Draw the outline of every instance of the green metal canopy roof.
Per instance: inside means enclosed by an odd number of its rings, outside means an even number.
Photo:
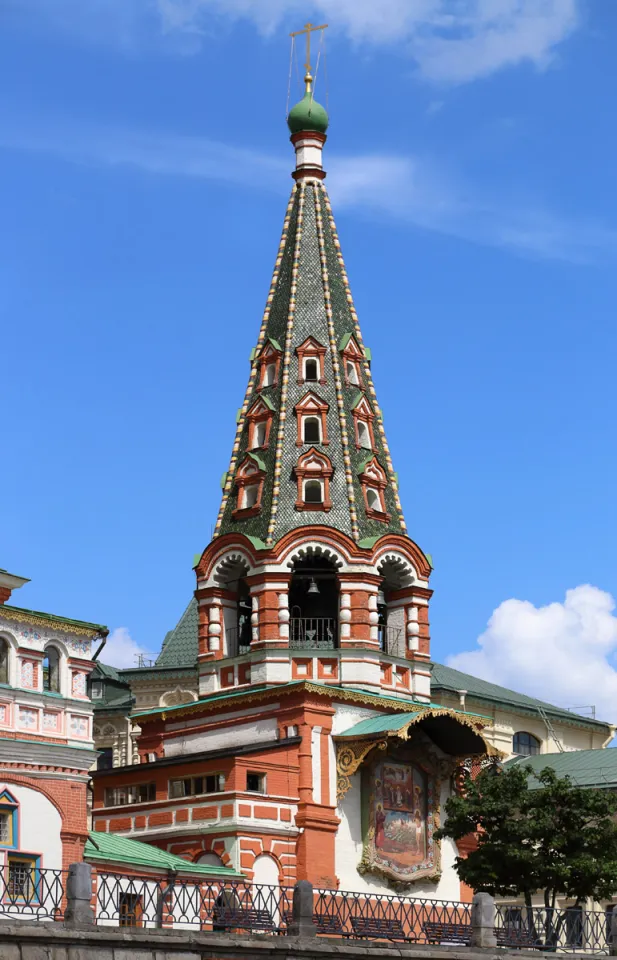
[[[361,720],[337,736],[341,738],[352,738],[357,739],[362,737],[385,732],[396,733],[404,729],[408,724],[416,719],[419,713],[423,713],[427,711],[443,711],[443,707],[439,705],[430,703],[431,704],[417,704],[412,712],[381,714]],[[459,711],[455,711],[462,716],[480,720],[488,719],[476,714]]]
[[[91,831],[83,852],[86,861],[113,863],[195,875],[203,877],[237,878],[244,876],[231,868],[192,863],[150,844],[107,833],[102,833]]]
[[[452,692],[466,691],[468,697],[474,698],[507,708],[511,707],[517,710],[526,710],[538,716],[540,707],[552,718],[557,718],[574,724],[604,728],[609,736],[611,727],[608,723],[582,716],[568,710],[467,674],[445,665],[434,663],[432,667],[431,690],[434,695],[440,690]]]
[[[575,786],[586,787],[609,788],[614,789],[617,785],[617,749],[593,749],[572,751],[549,754],[539,754],[532,756],[522,756],[513,758],[503,763],[506,769],[515,766],[531,766],[532,770],[538,774],[547,767],[552,768],[559,777],[569,776]],[[533,789],[541,786],[540,782],[533,776],[528,784]]]

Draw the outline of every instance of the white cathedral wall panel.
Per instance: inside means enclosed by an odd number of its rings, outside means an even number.
[[[277,737],[277,719],[271,718],[250,723],[228,726],[224,730],[210,731],[204,731],[192,734],[182,734],[177,737],[166,741],[164,747],[166,757],[180,756],[186,754],[232,747],[262,741],[275,741]]]
[[[62,869],[61,817],[57,809],[45,795],[31,788],[3,782],[0,785],[0,792],[7,790],[19,804],[18,816],[19,820],[19,847],[14,851],[40,857],[41,868]]]

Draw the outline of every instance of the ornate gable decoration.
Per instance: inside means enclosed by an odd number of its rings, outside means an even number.
[[[301,455],[295,468],[295,473],[298,485],[297,498],[295,506],[296,510],[313,510],[327,512],[331,509],[332,505],[330,497],[330,482],[333,472],[333,468],[330,460],[325,454],[312,446],[307,452]]]
[[[364,449],[375,450],[375,443],[373,423],[375,416],[371,405],[366,397],[363,393],[359,393],[358,398],[352,406],[352,413],[354,421],[354,429],[356,449]]]
[[[253,403],[246,414],[246,418],[248,425],[248,444],[249,450],[262,449],[266,449],[268,446],[273,417],[274,406],[267,397],[258,396]]]
[[[282,355],[282,349],[279,343],[273,338],[268,338],[261,351],[258,357],[259,371],[257,389],[260,390],[264,388],[276,385],[279,380]]]
[[[264,482],[266,475],[266,467],[262,460],[255,453],[248,453],[239,466],[235,478],[237,493],[237,506],[231,515],[236,519],[247,518],[258,514],[261,510],[261,502]]]
[[[363,386],[362,369],[362,363],[365,359],[365,354],[353,334],[347,334],[342,340],[339,348],[342,356],[344,375],[344,380],[347,385]]]
[[[296,348],[296,352],[298,360],[298,383],[302,384],[306,382],[318,382],[322,385],[326,384],[325,371],[325,363],[326,347],[317,341],[313,336],[309,336],[301,345]]]
[[[359,473],[359,477],[364,497],[366,514],[369,518],[388,523],[392,516],[386,512],[385,497],[385,490],[388,484],[387,474],[379,462],[376,456],[369,456],[361,467]]]
[[[302,446],[307,443],[319,443],[323,445],[329,445],[326,416],[330,405],[311,390],[294,407],[297,419],[297,446]]]

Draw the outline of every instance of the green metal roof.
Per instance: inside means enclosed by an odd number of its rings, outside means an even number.
[[[198,608],[196,600],[193,596],[175,628],[166,635],[162,649],[156,661],[156,667],[194,667],[197,661],[198,651]]]
[[[6,614],[9,619],[12,611],[17,613],[24,614],[45,620],[61,624],[65,624],[84,628],[84,633],[93,633],[107,635],[109,631],[107,626],[84,621],[67,618],[47,613],[14,606],[13,605],[3,604],[1,610]]]
[[[402,729],[420,713],[430,710],[444,710],[441,705],[431,703],[423,704],[418,703],[412,712],[382,714],[364,719],[337,736],[355,738],[385,732],[397,732]],[[488,719],[479,715],[461,711],[455,711],[462,715],[479,719]]]
[[[193,863],[150,844],[112,834],[91,831],[85,845],[83,858],[88,861],[101,861],[182,873],[186,873],[204,876],[229,878],[242,877],[243,875],[230,868]]]
[[[552,768],[559,777],[569,776],[575,786],[606,788],[617,786],[617,748],[580,750],[558,753],[516,757],[504,762],[504,768],[530,765],[535,773],[539,773],[547,767]],[[529,787],[539,787],[540,783],[535,778],[531,778]]]
[[[351,687],[340,688],[311,681],[299,680],[274,686],[267,686],[251,687],[250,691],[244,691],[224,692],[201,698],[193,703],[188,703],[167,707],[158,707],[138,712],[133,714],[133,719],[163,713],[167,714],[191,707],[197,708],[213,702],[230,700],[264,692],[270,692],[275,697],[287,690],[307,684],[313,689],[318,688],[336,699],[337,694],[344,698],[345,693],[361,694],[382,701],[384,705],[400,705],[408,708],[414,705],[409,699]],[[427,704],[417,704],[421,708]]]
[[[604,728],[610,734],[610,724],[601,721],[585,717],[543,701],[478,678],[442,664],[434,663],[432,668],[431,689],[433,694],[440,690],[455,692],[466,690],[469,697],[480,699],[506,708],[510,706],[518,710],[526,710],[538,715],[539,708],[543,708],[550,717],[567,721],[571,723]]]

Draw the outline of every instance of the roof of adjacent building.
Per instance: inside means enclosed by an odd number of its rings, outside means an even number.
[[[193,597],[184,611],[175,628],[167,633],[164,639],[161,651],[156,661],[156,667],[175,668],[184,666],[191,667],[196,665],[198,653],[198,608],[196,599]]]
[[[467,696],[478,700],[511,709],[516,712],[521,711],[530,712],[538,716],[541,708],[553,719],[556,718],[570,723],[587,725],[605,729],[608,735],[611,729],[610,724],[574,713],[574,712],[467,674],[445,665],[434,662],[431,679],[431,690],[433,694],[440,690],[457,693],[462,690],[466,690]]]
[[[228,867],[193,863],[150,844],[112,834],[91,831],[85,845],[84,852],[84,860],[142,867],[152,869],[219,878],[236,878],[244,876]]]
[[[371,375],[368,349],[364,347],[325,185],[321,180],[303,180],[294,184],[285,217],[281,241],[257,345],[251,356],[251,374],[240,413],[230,466],[224,478],[223,496],[214,536],[238,531],[264,546],[271,546],[290,530],[317,524],[336,528],[356,541],[390,532],[406,534],[394,471]],[[259,450],[265,475],[260,512],[248,517],[234,517],[236,474],[249,452],[248,412],[259,397],[267,398],[273,412],[268,448]],[[367,515],[358,469],[367,452],[356,448],[353,409],[361,390],[374,414],[374,449],[370,457],[377,460],[386,477],[385,504],[388,521]],[[294,474],[299,455],[313,448],[330,459],[333,471],[330,481],[331,510],[296,510],[297,482]],[[310,393],[327,407],[328,444],[317,442],[298,448],[295,409]],[[303,382],[292,369],[298,361],[296,352],[311,336],[324,349],[323,374],[319,382]],[[281,345],[280,368],[276,383],[259,387],[260,354],[274,343]],[[345,375],[340,343],[353,339],[362,383],[352,384]]]
[[[559,777],[569,776],[575,786],[587,787],[610,788],[617,786],[617,749],[591,749],[515,757],[505,762],[504,768],[529,765],[537,775],[547,767],[554,770]],[[540,787],[540,782],[532,776],[529,786]]]
[[[56,623],[59,627],[74,633],[81,633],[93,636],[106,636],[109,631],[107,626],[60,616],[44,612],[27,609],[3,603],[0,607],[0,616],[4,615],[9,619],[14,619],[20,621],[34,622],[38,621]]]

